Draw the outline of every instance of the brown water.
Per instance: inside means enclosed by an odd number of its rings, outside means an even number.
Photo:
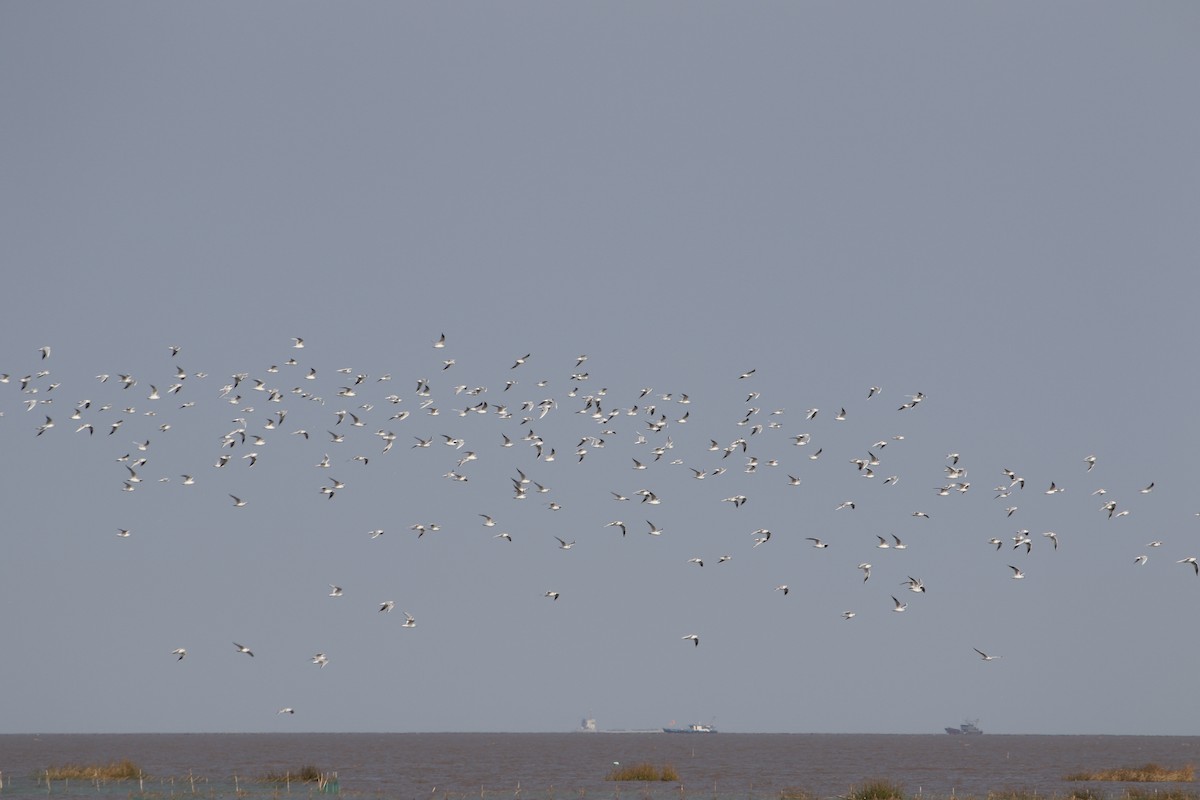
[[[884,777],[900,784],[908,796],[930,794],[942,797],[1021,791],[1063,795],[1082,786],[1109,797],[1120,795],[1125,784],[1072,784],[1062,780],[1068,773],[1156,762],[1173,768],[1200,762],[1200,737],[749,734],[679,735],[633,733],[487,734],[242,734],[0,735],[0,768],[3,772],[2,798],[89,796],[160,797],[190,794],[194,783],[197,795],[212,797],[310,795],[317,789],[298,785],[287,788],[255,781],[268,772],[285,772],[309,764],[336,775],[342,796],[399,798],[405,800],[509,800],[668,800],[768,800],[790,790],[803,790],[821,799],[836,797],[867,780]],[[96,786],[79,781],[47,783],[36,775],[50,765],[106,762],[128,758],[143,768],[149,779]],[[605,781],[615,761],[626,765],[644,761],[675,766],[680,782],[648,784]],[[1174,784],[1152,784],[1146,788],[1170,789]]]

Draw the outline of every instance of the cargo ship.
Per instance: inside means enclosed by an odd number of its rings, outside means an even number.
[[[973,721],[968,721],[961,724],[957,727],[947,727],[944,729],[947,734],[954,735],[980,735],[984,732],[977,725],[978,720]]]
[[[713,726],[698,723],[694,723],[684,728],[663,728],[663,733],[699,734],[714,734],[718,732]]]

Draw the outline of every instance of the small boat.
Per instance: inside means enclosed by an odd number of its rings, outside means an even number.
[[[694,723],[685,728],[663,728],[663,733],[698,734],[714,734],[718,731],[712,726],[699,723]]]
[[[947,734],[954,735],[980,735],[984,732],[977,726],[978,720],[973,721],[967,721],[961,724],[957,727],[947,727],[944,729]]]

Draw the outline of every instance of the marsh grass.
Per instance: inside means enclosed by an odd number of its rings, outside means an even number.
[[[1194,769],[1192,765],[1177,769],[1170,769],[1151,762],[1139,767],[1120,768],[1090,772],[1075,773],[1065,776],[1065,781],[1150,782],[1190,782],[1194,780]]]
[[[260,782],[271,783],[287,783],[291,782],[306,783],[321,783],[324,777],[319,768],[311,764],[302,766],[296,770],[283,772],[270,771],[260,778]]]
[[[884,779],[875,779],[856,787],[852,787],[849,793],[843,797],[843,800],[904,800],[903,788],[896,782]]]
[[[145,776],[141,768],[129,759],[114,761],[107,764],[67,764],[48,767],[42,777],[47,780],[68,780],[113,781],[137,779]]]
[[[666,764],[660,767],[648,762],[642,762],[626,766],[620,766],[609,773],[605,779],[611,781],[634,781],[653,782],[660,781],[664,782],[679,781],[679,775],[673,766]]]
[[[820,800],[819,796],[803,788],[797,787],[785,787],[779,791],[779,800]]]
[[[1200,800],[1200,795],[1192,791],[1181,789],[1154,789],[1132,788],[1126,791],[1123,800]]]

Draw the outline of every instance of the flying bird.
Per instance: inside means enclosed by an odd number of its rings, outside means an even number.
[[[680,638],[684,640],[690,640],[693,642],[694,646],[698,646],[700,642],[699,636],[695,634],[686,635]]]
[[[985,653],[977,648],[973,648],[975,652],[979,654],[982,660],[987,661],[995,660],[1001,657],[997,655],[989,655]]]
[[[235,648],[237,648],[238,652],[243,653],[253,658],[254,654],[249,648],[235,642],[233,644]]]

